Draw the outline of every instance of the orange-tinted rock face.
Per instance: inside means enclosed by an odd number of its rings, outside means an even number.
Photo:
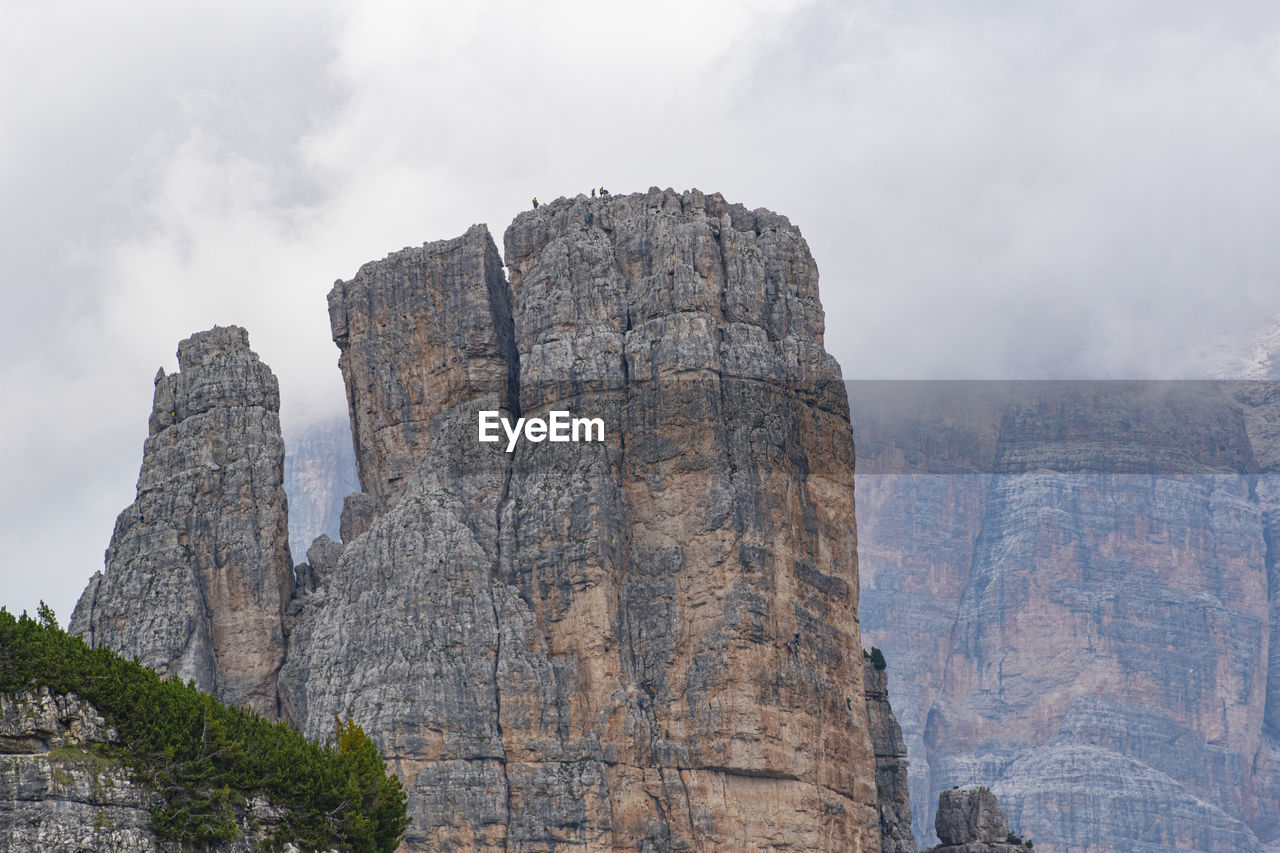
[[[988,784],[999,796],[1016,831],[1034,838],[1037,850],[1257,850],[1275,838],[1275,785],[1266,715],[1271,618],[1266,487],[1253,477],[1261,456],[1228,389],[1192,384],[1157,386],[1052,383],[1024,390],[993,406],[985,426],[970,425],[974,442],[965,453],[932,452],[921,468],[944,473],[903,474],[912,447],[962,447],[942,440],[956,425],[942,420],[919,425],[884,476],[858,484],[867,636],[886,650],[895,702],[912,753],[912,797],[922,838],[938,792],[957,784]]]
[[[403,253],[360,271],[368,290],[340,283],[331,298],[366,489],[375,493],[380,517],[346,544],[335,571],[303,605],[281,681],[285,705],[310,734],[324,731],[333,712],[349,713],[378,738],[410,788],[411,849],[878,851],[874,764],[864,703],[853,507],[853,449],[838,367],[824,351],[816,269],[800,234],[781,216],[729,205],[717,196],[655,191],[597,202],[563,200],[519,216],[505,234],[511,291],[509,314],[498,308],[476,233],[411,252],[439,260],[410,266]],[[488,409],[527,419],[558,410],[604,421],[605,440],[597,443],[478,443],[477,412]],[[495,358],[477,384],[449,365],[460,351]],[[423,311],[441,292],[467,312]],[[361,327],[353,300],[387,321]]]

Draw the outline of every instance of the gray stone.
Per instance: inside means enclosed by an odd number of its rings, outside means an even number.
[[[352,413],[363,496],[347,500],[338,565],[301,605],[280,682],[282,706],[310,737],[324,734],[334,713],[351,715],[374,736],[406,783],[412,817],[406,849],[465,850],[869,849],[877,843],[873,761],[863,693],[852,511],[852,447],[838,366],[824,350],[816,268],[800,233],[782,216],[726,203],[720,196],[657,190],[600,201],[561,199],[517,217],[505,235],[509,288],[485,230],[395,254],[334,287],[329,307]],[[557,408],[605,420],[606,440],[597,444],[522,443],[513,451],[476,441],[478,410],[533,417]]]
[[[271,717],[277,713],[276,676],[284,656],[283,613],[292,594],[293,572],[288,546],[286,498],[282,486],[283,447],[278,416],[279,394],[276,378],[249,348],[246,330],[231,325],[196,334],[178,345],[180,372],[167,376],[159,372],[135,501],[119,515],[107,554],[105,571],[95,574],[73,613],[69,629],[95,647],[104,645],[170,676],[192,680],[227,703],[245,705]]]
[[[462,399],[496,392],[504,405],[515,366],[510,320],[510,297],[502,270],[502,261],[485,226],[474,226],[461,237],[406,249],[379,262],[366,264],[350,282],[337,281],[328,298],[333,338],[341,351],[340,364],[346,384],[361,490],[372,497],[375,515],[393,506],[425,452],[423,435],[443,399]]]
[[[935,829],[942,845],[958,845],[972,843],[1004,842],[1009,833],[1009,821],[1001,809],[995,795],[983,785],[949,789],[941,793],[935,821]]]
[[[912,816],[909,798],[907,748],[888,699],[888,670],[876,670],[869,655],[864,660],[864,689],[867,708],[869,730],[876,763],[877,807],[881,839],[881,853],[918,853],[911,827]]]

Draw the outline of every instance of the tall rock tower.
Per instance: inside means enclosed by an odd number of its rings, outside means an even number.
[[[277,675],[284,657],[283,612],[292,594],[292,568],[288,543],[286,500],[282,485],[284,447],[280,432],[278,383],[272,371],[250,350],[246,330],[232,325],[199,333],[179,343],[179,373],[158,375],[135,501],[119,515],[106,556],[106,570],[95,574],[76,607],[69,628],[94,646],[106,646],[138,658],[162,674],[195,680],[200,689],[216,692],[223,701],[246,706],[271,717],[277,714]]]
[[[329,310],[348,393],[363,493],[348,500],[343,545],[312,548],[315,589],[301,598],[280,683],[283,708],[312,737],[328,731],[333,714],[350,714],[374,735],[406,783],[413,820],[405,847],[416,850],[774,850],[879,851],[874,766],[864,699],[853,506],[853,445],[840,369],[825,351],[815,264],[799,231],[780,215],[728,204],[719,196],[657,190],[604,200],[564,199],[520,215],[504,235],[509,285],[487,229],[394,254],[333,288]],[[512,421],[563,411],[605,424],[600,442],[478,441],[478,415],[495,411]]]

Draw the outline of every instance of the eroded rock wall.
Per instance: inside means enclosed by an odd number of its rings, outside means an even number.
[[[885,647],[904,683],[938,685],[931,690],[909,686],[894,698],[910,745],[925,759],[911,761],[918,835],[928,839],[927,804],[952,785],[982,782],[998,793],[1015,827],[1046,850],[1257,850],[1276,837],[1274,769],[1266,729],[1270,625],[1268,536],[1256,455],[1241,410],[1217,387],[1185,385],[1129,390],[1062,383],[1044,395],[993,409],[994,444],[967,457],[987,474],[888,474],[858,492],[865,572],[864,607],[869,641]],[[954,424],[937,422],[910,433],[917,445],[947,446]],[[935,562],[923,558],[920,545],[941,537]],[[921,623],[900,616],[926,603]],[[919,591],[942,590],[945,596],[919,598]],[[944,452],[932,458],[946,469],[951,463]]]
[[[105,570],[94,575],[73,613],[69,629],[96,647],[105,645],[166,675],[195,680],[200,689],[215,692],[225,703],[243,705],[270,717],[277,714],[277,674],[286,652],[281,618],[292,594],[292,568],[288,542],[286,497],[282,487],[284,448],[280,433],[278,380],[251,350],[245,329],[231,325],[201,332],[179,343],[179,373],[158,375],[135,501],[118,516],[106,557]]]
[[[340,349],[340,366],[346,387],[361,490],[372,497],[376,515],[393,506],[427,450],[429,426],[442,409],[442,401],[466,400],[493,392],[505,403],[514,363],[511,335],[511,307],[500,256],[486,228],[475,225],[461,237],[403,250],[377,263],[366,264],[350,282],[337,281],[328,298],[333,339]]]
[[[784,217],[727,204],[720,196],[655,190],[606,200],[564,199],[520,215],[505,234],[511,301],[495,283],[493,246],[484,230],[391,256],[335,287],[329,303],[352,409],[364,495],[347,502],[353,521],[336,570],[303,602],[280,685],[285,707],[311,736],[328,729],[331,713],[350,713],[379,740],[410,790],[410,849],[878,851],[874,761],[863,694],[855,534],[852,528],[853,449],[838,366],[824,350],[816,267],[800,234]],[[604,420],[605,441],[594,444],[521,443],[514,452],[475,440],[480,408],[529,417],[555,409]]]

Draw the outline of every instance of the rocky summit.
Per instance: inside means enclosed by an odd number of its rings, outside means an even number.
[[[288,542],[286,499],[282,484],[284,449],[278,414],[280,401],[277,379],[250,349],[246,330],[232,325],[196,334],[178,345],[179,373],[158,372],[135,502],[119,514],[107,551],[105,571],[94,575],[73,613],[69,629],[94,646],[103,645],[134,657],[163,674],[194,681],[201,690],[215,691],[225,702],[244,705],[269,716],[277,715],[277,675],[286,651],[282,617],[292,594],[293,574]]]
[[[138,503],[122,514],[104,575],[95,577],[76,612],[77,630],[167,671],[194,675],[236,702],[278,701],[281,713],[312,738],[331,732],[334,715],[350,716],[375,738],[410,793],[406,850],[879,851],[875,740],[864,695],[853,499],[854,448],[839,367],[826,351],[816,265],[800,232],[784,216],[727,203],[720,195],[656,190],[628,196],[563,199],[519,215],[505,233],[502,256],[484,226],[368,264],[329,295],[329,314],[347,392],[361,491],[345,500],[339,544],[321,536],[292,581],[274,559],[285,551],[278,464],[232,491],[227,453],[275,464],[274,407],[252,403],[260,366],[226,329],[198,335],[186,347],[210,351],[159,385]],[[533,424],[557,412],[603,422],[603,441],[542,441]],[[228,423],[220,441],[191,423],[193,386],[226,389]],[[228,541],[257,544],[234,565],[209,560],[202,536],[210,524],[226,524]],[[478,440],[481,412],[528,425],[516,446]],[[255,669],[237,633],[220,628],[220,618],[258,626]],[[216,381],[236,364],[245,389]],[[165,501],[154,503],[152,481],[165,483]],[[226,508],[201,514],[206,497]]]

